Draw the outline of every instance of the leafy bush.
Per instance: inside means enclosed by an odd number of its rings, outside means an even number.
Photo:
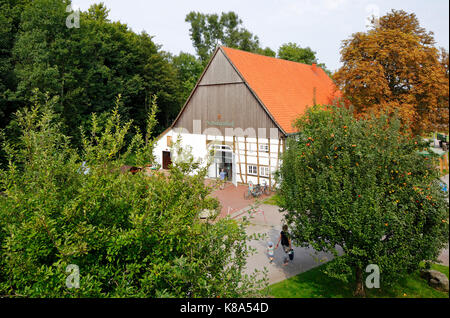
[[[0,295],[35,297],[232,297],[256,295],[263,281],[256,281],[256,274],[246,277],[242,272],[249,252],[244,225],[226,219],[201,221],[198,214],[205,209],[218,211],[218,201],[207,196],[211,190],[204,183],[206,167],[193,174],[187,173],[192,163],[172,167],[170,174],[122,173],[119,169],[131,154],[138,160],[151,164],[152,141],[149,137],[154,123],[156,103],[149,117],[149,128],[145,137],[138,132],[128,145],[124,137],[132,128],[131,122],[122,123],[117,106],[107,119],[105,127],[100,130],[96,117],[92,116],[91,129],[83,131],[83,150],[80,154],[69,146],[69,139],[60,132],[59,118],[51,111],[53,100],[44,106],[35,105],[29,110],[16,113],[22,133],[19,144],[4,143],[4,148],[9,157],[9,165],[1,174],[0,188],[5,192],[0,198]],[[80,273],[80,288],[67,288],[66,283],[69,274],[65,271],[70,264],[78,265]]]

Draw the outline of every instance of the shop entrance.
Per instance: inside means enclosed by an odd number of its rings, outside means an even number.
[[[232,151],[231,146],[214,144],[210,146],[210,150],[214,150],[214,158],[213,162],[209,168],[208,176],[211,178],[220,178],[220,173],[222,170],[226,172],[226,181],[231,181],[237,187],[236,168],[236,156]]]

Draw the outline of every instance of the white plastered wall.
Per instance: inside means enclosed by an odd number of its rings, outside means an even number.
[[[193,134],[188,133],[178,130],[171,129],[161,135],[154,148],[154,153],[156,161],[162,166],[162,151],[172,151],[171,154],[172,161],[176,160],[176,155],[171,148],[167,144],[168,136],[172,137],[172,142],[174,143],[181,138],[181,145],[184,150],[192,148],[192,154],[196,160],[200,159],[206,164],[208,153],[207,142],[208,140],[208,146],[214,143],[219,144],[225,143],[233,148],[233,139],[235,149],[234,153],[236,156],[236,178],[238,183],[245,183],[250,181],[254,184],[258,183],[258,176],[246,175],[247,168],[244,164],[258,166],[257,150],[257,141],[259,145],[269,143],[269,139],[265,138],[252,138],[236,137],[228,136],[224,137],[215,135]],[[259,151],[259,167],[263,166],[270,167],[271,175],[271,181],[272,185],[275,183],[274,174],[279,165],[278,155],[282,155],[283,145],[279,145],[279,139],[270,139],[270,152]],[[269,177],[264,177],[260,175],[259,182],[261,184],[265,181],[269,185]],[[247,148],[247,162],[245,156],[246,146]],[[242,168],[242,180],[240,171]],[[247,140],[247,146],[244,145]],[[260,173],[260,167],[257,172]]]

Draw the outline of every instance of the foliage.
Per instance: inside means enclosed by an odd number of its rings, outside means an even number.
[[[154,173],[123,174],[120,169],[129,153],[138,153],[142,161],[152,159],[145,156],[151,144],[138,130],[129,143],[125,137],[132,129],[131,121],[123,121],[119,111],[120,102],[105,119],[104,127],[100,128],[97,117],[93,116],[89,127],[84,128],[81,153],[71,147],[69,138],[61,133],[61,120],[52,109],[58,100],[49,98],[44,106],[35,105],[30,109],[17,112],[16,119],[21,129],[20,143],[16,145],[5,142],[4,147],[8,154],[9,164],[6,170],[0,170],[3,193],[0,197],[0,295],[11,297],[234,297],[257,295],[263,281],[256,280],[256,273],[249,276],[242,274],[249,252],[247,241],[253,238],[246,235],[245,226],[228,219],[201,221],[198,214],[205,209],[219,211],[218,200],[208,197],[211,189],[203,184],[207,168],[198,169],[196,174],[191,173],[196,163],[172,166],[170,174]],[[76,264],[80,270],[80,289],[66,288],[66,269],[69,264]],[[149,117],[147,137],[155,125],[155,102]]]
[[[285,218],[290,227],[294,242],[302,246],[311,246],[318,251],[329,251],[338,256],[337,245],[343,249],[344,255],[328,266],[327,272],[330,276],[346,281],[354,274],[359,285],[357,292],[363,294],[362,273],[369,264],[376,264],[380,268],[382,285],[386,286],[402,275],[415,271],[422,260],[435,260],[448,241],[448,195],[442,191],[439,182],[439,172],[434,161],[417,154],[428,146],[418,137],[412,138],[401,125],[399,118],[384,115],[355,119],[350,108],[332,106],[317,106],[309,110],[295,125],[301,133],[287,142],[287,150],[283,156],[279,175],[280,181],[280,205],[287,213]]]
[[[255,53],[266,56],[271,57],[276,57],[276,52],[271,49],[272,48],[267,47],[265,49],[261,48],[257,49]]]
[[[6,37],[1,36],[2,57],[0,61],[0,121],[0,129],[10,125],[7,133],[10,138],[15,136],[17,123],[12,120],[11,114],[25,106],[33,97],[33,91],[37,88],[40,93],[39,100],[43,103],[47,92],[51,97],[59,96],[58,102],[53,105],[55,111],[63,121],[62,132],[72,137],[71,142],[76,146],[81,146],[81,137],[79,127],[88,124],[91,112],[97,113],[101,119],[110,109],[117,95],[121,94],[121,113],[126,120],[132,119],[141,130],[145,130],[146,114],[150,111],[152,95],[157,95],[160,108],[157,118],[159,123],[152,133],[156,134],[164,130],[176,116],[183,102],[184,95],[180,93],[184,84],[177,80],[177,71],[170,62],[169,56],[154,43],[152,37],[146,33],[136,34],[125,24],[109,21],[108,16],[109,10],[102,4],[94,4],[88,11],[80,13],[80,28],[67,28],[65,21],[69,14],[66,10],[71,1],[64,0],[7,1],[12,9],[4,10],[3,0],[0,21],[0,30],[5,30]],[[3,21],[12,22],[3,28]]]
[[[316,56],[316,52],[312,51],[310,47],[302,48],[295,43],[290,42],[282,45],[278,51],[278,58],[295,62],[302,63],[310,65],[315,64],[320,67],[329,75],[331,75],[331,73],[322,62],[319,65]]]
[[[394,10],[377,20],[373,20],[373,27],[367,33],[359,32],[343,42],[341,53],[342,67],[333,77],[340,86],[345,96],[354,106],[357,114],[367,114],[371,112],[382,113],[386,111],[390,113],[398,112],[405,124],[410,124],[413,132],[417,134],[437,130],[448,131],[448,95],[449,87],[448,74],[443,66],[446,61],[440,59],[432,34],[420,26],[415,14],[409,14],[403,11]]]
[[[202,73],[204,68],[202,62],[193,55],[188,53],[181,52],[177,55],[172,57],[172,63],[177,72],[177,78],[180,84],[181,98],[182,102],[186,102],[190,94],[194,88]]]
[[[21,14],[25,7],[31,3],[31,0],[18,0],[14,1],[8,0],[0,0],[0,129],[2,129],[9,123],[11,115],[17,110],[19,102],[14,97],[14,93],[17,84],[17,80],[14,74],[14,60],[12,56],[12,51],[20,23]],[[0,149],[0,167],[4,162],[4,155]]]
[[[4,123],[11,113],[13,105],[9,95],[15,89],[16,81],[13,75],[13,67],[12,50],[19,27],[21,14],[24,9],[32,0],[11,1],[9,0],[0,0],[0,124],[0,128],[4,127]]]
[[[220,18],[218,14],[206,14],[192,11],[186,17],[186,22],[190,23],[190,36],[197,54],[205,66],[217,46],[221,45],[246,51],[253,52],[270,56],[274,56],[274,52],[269,48],[261,49],[258,36],[254,35],[242,26],[243,22],[235,12],[221,13]]]
[[[447,85],[447,89],[443,93],[439,95],[438,102],[439,107],[436,107],[435,110],[437,113],[434,117],[438,119],[434,121],[434,126],[435,130],[442,132],[448,132],[449,108],[449,91],[448,87],[449,79],[449,53],[445,49],[441,47],[439,54],[439,61],[444,71],[445,79]]]

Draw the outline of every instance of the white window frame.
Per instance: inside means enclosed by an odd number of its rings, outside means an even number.
[[[247,166],[247,174],[250,175],[257,176],[258,174],[258,169],[257,165],[253,165],[249,164]]]
[[[256,153],[257,151],[257,147],[256,143],[248,143],[248,146],[247,151],[253,153],[253,152]]]
[[[261,177],[270,177],[270,167],[266,166],[260,166],[260,170],[259,172]]]
[[[269,145],[266,143],[263,143],[259,144],[259,151],[262,152],[268,153],[269,151]]]
[[[211,148],[218,151],[231,151],[232,153],[232,149],[231,146],[227,145],[212,144],[210,147]]]

